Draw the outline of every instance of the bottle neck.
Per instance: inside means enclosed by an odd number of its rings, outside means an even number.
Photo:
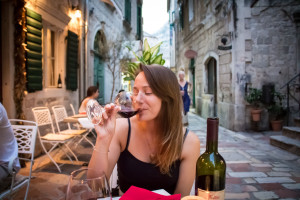
[[[207,121],[207,138],[206,147],[206,151],[211,152],[218,152],[218,135],[219,119],[217,118],[208,118]]]

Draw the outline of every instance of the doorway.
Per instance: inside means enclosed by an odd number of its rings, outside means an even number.
[[[104,63],[102,59],[101,59],[99,55],[95,55],[94,58],[94,85],[98,87],[99,91],[99,93],[98,102],[102,105],[106,104],[105,103],[105,99],[104,97],[105,92],[104,81]]]

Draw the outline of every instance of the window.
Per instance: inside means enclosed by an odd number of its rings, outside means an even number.
[[[130,25],[131,23],[131,0],[125,0],[125,19]]]
[[[189,22],[191,22],[193,20],[194,16],[194,6],[193,5],[194,1],[192,0],[188,0],[189,12]]]
[[[142,7],[139,3],[137,6],[137,39],[140,40],[141,40],[142,34]]]
[[[46,69],[47,73],[47,81],[46,86],[49,87],[55,87],[56,85],[56,73],[57,73],[55,61],[56,61],[55,56],[55,33],[53,30],[47,29],[46,40],[47,44],[47,48],[46,57],[47,61],[44,63],[47,63]]]
[[[182,2],[179,7],[179,16],[180,30],[183,30],[184,28],[184,7]]]
[[[216,83],[216,60],[212,58],[211,58],[208,63],[207,66],[207,94],[214,94]]]

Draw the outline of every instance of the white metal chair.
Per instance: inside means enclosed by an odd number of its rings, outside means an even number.
[[[61,105],[57,105],[59,106],[53,106],[52,109],[58,130],[59,133],[61,134],[72,135],[76,135],[81,137],[79,141],[78,141],[76,145],[77,145],[82,141],[85,139],[88,142],[94,147],[94,145],[87,137],[89,130],[85,129],[78,130],[72,129],[69,123],[67,123],[69,129],[61,130],[60,125],[61,122],[66,123],[62,121],[68,117],[65,107]]]
[[[5,196],[10,195],[17,190],[27,184],[26,195],[25,193],[24,199],[26,200],[29,192],[30,183],[32,171],[32,169],[34,162],[34,156],[35,144],[37,132],[37,126],[36,122],[29,121],[16,119],[10,119],[10,120],[14,134],[15,137],[18,144],[18,153],[26,154],[30,154],[30,158],[31,159],[18,157],[21,160],[29,161],[30,163],[30,167],[29,176],[23,176],[18,174],[13,170],[12,165],[14,161],[17,158],[11,158],[10,162],[9,163],[9,171],[12,175],[12,182],[10,188],[0,194],[0,199],[4,198]]]
[[[70,104],[71,109],[74,116],[76,114],[75,111],[73,104]]]
[[[60,173],[61,171],[60,166],[57,164],[50,154],[57,146],[61,147],[60,149],[64,152],[71,162],[73,163],[73,161],[66,151],[65,151],[64,147],[66,147],[69,152],[73,155],[76,161],[78,161],[77,157],[67,144],[72,141],[74,139],[74,135],[68,135],[60,134],[55,132],[49,109],[46,107],[37,107],[32,109],[34,116],[36,123],[37,121],[38,127],[38,134],[41,145],[44,151],[47,155],[49,158],[57,168]],[[42,136],[41,137],[40,128],[42,126],[50,126],[52,131],[51,133],[48,133]],[[52,146],[48,152],[43,143],[48,143]]]

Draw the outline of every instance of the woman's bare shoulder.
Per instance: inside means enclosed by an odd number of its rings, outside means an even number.
[[[198,137],[193,131],[189,131],[188,135],[186,137],[183,145],[183,149],[182,156],[184,157],[189,156],[198,152],[200,153],[200,141]]]
[[[121,149],[124,150],[127,140],[129,124],[128,123],[128,119],[126,118],[118,118],[116,121],[116,125],[115,134],[117,138],[118,139],[121,146]]]

